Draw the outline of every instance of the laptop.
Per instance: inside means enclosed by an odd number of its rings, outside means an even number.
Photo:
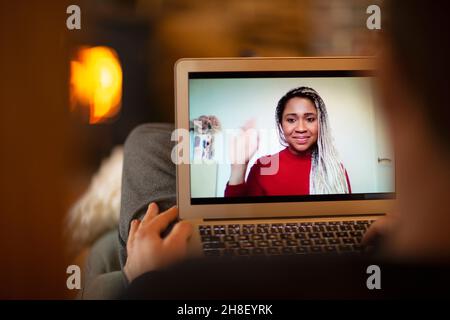
[[[378,107],[373,88],[374,72],[374,60],[366,57],[266,58],[182,59],[175,64],[176,130],[171,138],[178,142],[172,156],[177,165],[177,199],[180,219],[191,221],[195,229],[189,243],[190,254],[196,256],[240,256],[360,252],[362,236],[371,223],[391,210],[395,200],[395,164],[383,115]]]

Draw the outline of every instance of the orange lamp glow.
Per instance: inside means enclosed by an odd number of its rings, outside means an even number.
[[[122,94],[122,79],[123,81],[122,69],[117,54],[113,49],[106,47],[91,47],[89,48],[81,48],[77,53],[77,57],[71,61],[70,71],[70,82],[71,86],[70,95],[71,100],[70,102],[72,111],[76,109],[78,106],[89,107],[89,123],[93,124],[107,121],[117,115],[120,110]]]

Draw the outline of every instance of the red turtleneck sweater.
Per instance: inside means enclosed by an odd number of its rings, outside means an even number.
[[[261,168],[269,168],[272,163],[264,164],[261,163],[261,158],[253,165],[250,171],[246,182],[238,185],[231,185],[227,184],[225,191],[225,197],[248,196],[260,196],[299,195],[309,195],[309,182],[311,166],[311,153],[306,153],[303,155],[295,155],[286,148],[279,152],[279,167],[277,172],[272,175],[261,175]],[[349,178],[346,171],[347,182],[351,193]]]

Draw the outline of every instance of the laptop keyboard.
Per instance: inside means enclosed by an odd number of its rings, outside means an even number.
[[[310,254],[321,253],[355,253],[362,251],[361,240],[364,233],[374,220],[360,220],[356,221],[303,222],[295,223],[228,224],[208,225],[199,225],[199,231],[205,256],[245,256]]]

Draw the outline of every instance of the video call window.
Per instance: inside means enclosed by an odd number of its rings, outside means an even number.
[[[373,77],[367,74],[343,71],[314,72],[298,72],[254,73],[250,72],[228,73],[192,73],[189,79],[190,165],[191,200],[192,204],[252,202],[378,199],[394,196],[394,160],[382,115],[376,104],[372,90]]]

